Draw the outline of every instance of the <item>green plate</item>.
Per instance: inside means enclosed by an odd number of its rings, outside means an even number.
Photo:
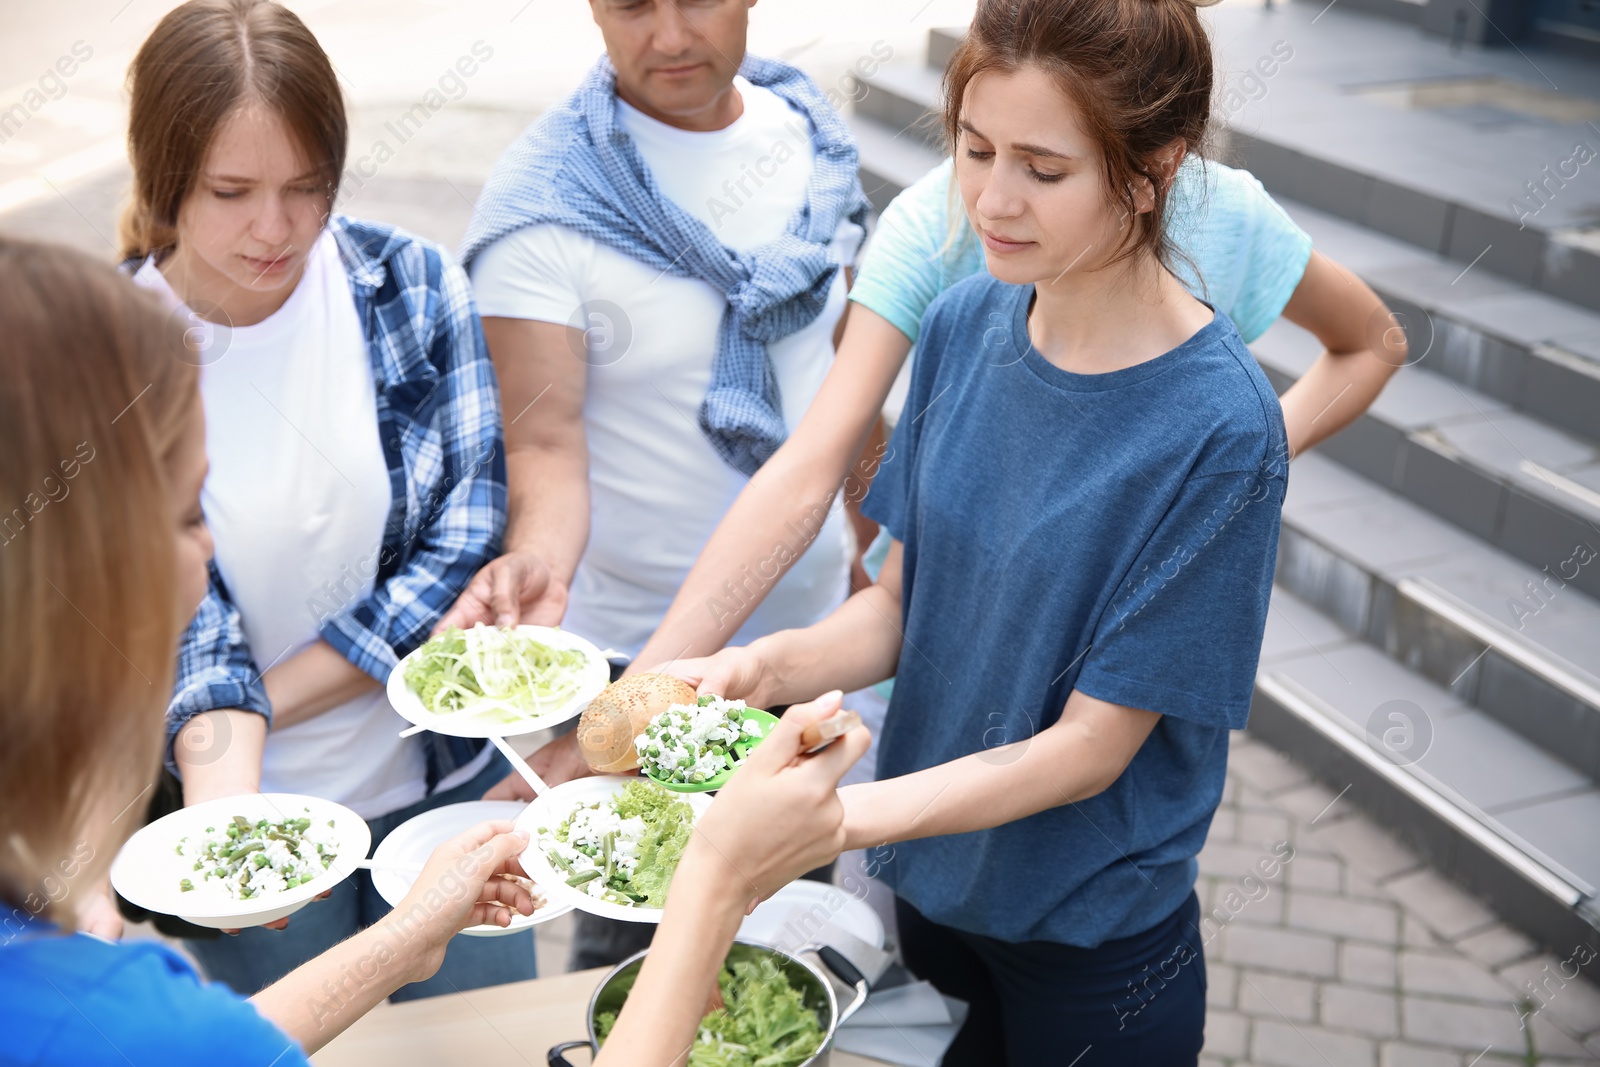
[[[747,707],[742,714],[742,720],[761,724],[761,735],[757,737],[742,737],[733,743],[732,748],[736,764],[702,783],[681,783],[664,780],[646,772],[646,778],[671,791],[682,793],[697,793],[714,791],[724,786],[737,768],[748,756],[749,752],[767,736],[778,722],[778,718],[763,710]]]

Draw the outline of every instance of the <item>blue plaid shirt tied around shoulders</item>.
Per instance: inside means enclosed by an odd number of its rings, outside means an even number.
[[[811,324],[825,307],[838,268],[829,247],[844,219],[863,226],[869,206],[859,183],[857,149],[848,128],[813,82],[794,66],[747,55],[739,71],[750,83],[770,90],[805,114],[812,129],[815,162],[806,200],[780,239],[743,254],[728,249],[707,226],[662,194],[632,139],[616,122],[616,70],[604,55],[572,96],[540,117],[503,154],[478,200],[460,258],[466,268],[481,251],[508,233],[538,224],[556,224],[592,238],[662,272],[704,281],[724,293],[728,305],[720,326],[711,386],[699,410],[700,429],[728,465],[752,475],[787,437],[778,383],[765,346]]]
[[[432,245],[389,227],[336,216],[329,223],[348,274],[374,372],[379,432],[391,482],[391,505],[371,594],[324,621],[319,635],[357,667],[384,682],[399,658],[417,647],[479,569],[498,554],[506,522],[507,498],[498,387],[464,272]],[[182,726],[197,714],[218,709],[244,709],[271,718],[271,706],[224,579],[213,562],[208,592],[182,641],[174,695],[168,710],[168,768],[177,773],[171,749]],[[486,742],[429,733],[428,789],[476,756]]]

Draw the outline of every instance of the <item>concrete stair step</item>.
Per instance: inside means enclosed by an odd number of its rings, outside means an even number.
[[[1317,2],[1279,5],[1270,11],[1245,6],[1217,8],[1208,14],[1219,62],[1219,159],[1250,169],[1272,193],[1372,228],[1563,300],[1600,311],[1600,234],[1593,193],[1600,139],[1581,104],[1600,98],[1600,69],[1580,58],[1541,53],[1537,62],[1509,49],[1452,50],[1445,41],[1397,33],[1387,18]],[[1446,81],[1503,85],[1505,100],[1529,91],[1565,112],[1524,115],[1515,103],[1428,107],[1387,106],[1377,100],[1391,86]],[[964,31],[955,28],[930,31],[929,64],[940,70]],[[1600,340],[1591,335],[1579,357],[1597,358]],[[1286,43],[1293,57],[1257,66]],[[1590,150],[1587,162],[1573,152],[1580,142]],[[934,99],[924,89],[917,95],[925,105]]]
[[[1600,602],[1479,541],[1413,503],[1357,475],[1319,451],[1293,461],[1280,541],[1276,582],[1369,643],[1591,779],[1600,780]]]
[[[1238,93],[1223,110],[1230,131],[1228,153],[1253,171],[1272,192],[1354,221],[1565,300],[1600,310],[1600,245],[1595,241],[1594,181],[1596,101],[1600,99],[1600,71],[1591,60],[1532,48],[1452,50],[1447,41],[1398,31],[1387,21],[1341,6],[1324,14],[1322,2],[1279,5],[1269,17],[1245,8],[1217,9],[1213,18],[1220,70],[1230,74],[1225,87]],[[1293,59],[1248,82],[1247,72],[1278,40],[1292,44]],[[1413,87],[1450,82],[1468,93],[1424,104]]]
[[[856,115],[869,118],[919,140],[926,146],[942,153],[945,145],[944,132],[939,117],[941,106],[941,69],[907,64],[890,64],[879,68],[871,77],[863,80],[868,90],[855,102]]]
[[[1600,567],[1583,561],[1600,547],[1600,446],[1557,429],[1427,367],[1427,360],[1401,369],[1366,413],[1318,449],[1381,486],[1388,487],[1474,536],[1592,596],[1600,597]],[[1303,374],[1322,351],[1314,336],[1281,319],[1250,346],[1280,393]]]
[[[1467,264],[1350,221],[1347,213],[1318,209],[1324,205],[1297,201],[1266,175],[1258,175],[1325,252],[1356,272],[1382,295],[1405,327],[1415,361],[1428,360],[1429,367],[1557,427],[1583,435],[1600,433],[1600,311],[1494,275],[1484,262]],[[868,92],[856,105],[857,122],[891,138],[862,148],[863,166],[889,166],[876,161],[909,154],[917,143],[943,153],[943,132],[933,118],[939,105],[940,74],[934,67],[886,66],[868,80]],[[955,31],[934,30],[929,51],[937,56],[954,47]],[[1600,465],[1576,478],[1600,506]],[[1529,475],[1545,486],[1553,483],[1542,472]],[[888,183],[873,194],[887,200]],[[1596,299],[1600,301],[1600,274],[1596,275]]]
[[[863,188],[875,210],[881,213],[900,192],[923,176],[941,161],[943,155],[928,146],[919,138],[875,120],[856,114],[846,118],[860,151],[860,175]]]
[[[1600,313],[1484,273],[1285,197],[1280,203],[1313,239],[1315,247],[1355,272],[1381,295],[1407,331],[1412,361],[1578,436],[1600,436]]]
[[[1600,878],[1600,793],[1594,781],[1365,643],[1281,586],[1275,587],[1248,730],[1306,764],[1333,789],[1365,809],[1447,875],[1483,897],[1513,923],[1551,945],[1591,941],[1600,925],[1594,901]]]

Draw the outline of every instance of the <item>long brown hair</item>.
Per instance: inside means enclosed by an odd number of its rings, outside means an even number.
[[[1214,65],[1209,39],[1196,10],[1217,0],[981,0],[970,28],[946,67],[944,125],[951,153],[958,152],[964,95],[973,78],[985,72],[1009,73],[1033,65],[1048,73],[1082,113],[1089,134],[1101,148],[1111,205],[1133,220],[1112,263],[1149,251],[1170,270],[1176,253],[1167,240],[1163,223],[1171,177],[1160,165],[1161,150],[1179,140],[1188,152],[1199,153],[1207,132]],[[1136,185],[1147,181],[1155,196],[1152,211],[1136,211]]]
[[[326,188],[329,207],[335,200],[345,160],[348,126],[336,72],[312,33],[294,13],[272,0],[192,0],[166,14],[139,50],[128,70],[130,106],[128,143],[134,174],[133,197],[118,226],[123,258],[143,256],[175,245],[178,214],[221,124],[243,106],[260,102],[281,117]]]
[[[127,806],[113,833],[137,827],[161,756],[179,634],[188,620],[176,592],[176,521],[167,485],[173,455],[199,404],[196,368],[184,358],[183,326],[114,269],[71,250],[0,238],[0,425],[5,428],[0,464],[0,616],[8,621],[0,653],[0,889],[0,940],[16,932],[18,911],[69,923],[75,901],[94,886],[110,861],[103,843],[80,836],[96,817],[108,819]]]

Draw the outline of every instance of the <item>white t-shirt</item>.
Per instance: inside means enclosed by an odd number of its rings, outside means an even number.
[[[709,283],[661,272],[587,236],[553,224],[519,229],[488,247],[473,262],[472,277],[480,315],[565,323],[586,330],[588,371],[584,415],[590,463],[591,523],[587,548],[575,576],[564,626],[597,642],[635,655],[656,628],[702,548],[748,479],[721,460],[698,428],[698,411],[708,389],[726,299]],[[742,253],[779,238],[803,203],[815,160],[808,123],[776,94],[738,78],[744,113],[731,126],[715,132],[689,132],[657,122],[618,100],[618,123],[631,135],[662,192],[709,227],[729,247]],[[738,583],[707,610],[722,618],[769,581],[778,563],[800,552],[813,534],[817,540],[734,636],[732,644],[817,621],[839,605],[848,591],[847,537],[841,507],[818,501],[809,532],[795,527],[761,557],[747,561]],[[780,387],[784,419],[792,431],[813,399],[833,359],[832,333],[845,304],[846,284],[841,270],[822,314],[808,327],[767,347]],[[844,222],[832,245],[840,264],[852,263],[862,236],[859,226]]]
[[[379,439],[374,379],[365,338],[335,239],[324,231],[312,251],[303,276],[283,307],[258,324],[228,329],[189,315],[202,350],[201,388],[207,425],[206,446],[210,467],[202,492],[202,507],[215,544],[215,561],[237,608],[256,666],[263,672],[311,644],[328,609],[343,610],[371,593],[391,498],[389,474]],[[420,801],[425,793],[425,757],[422,738],[400,739],[405,724],[380,688],[297,725],[273,728],[265,746],[261,790],[310,794],[347,805],[369,819]],[[140,268],[135,281],[181,303],[151,259]]]

